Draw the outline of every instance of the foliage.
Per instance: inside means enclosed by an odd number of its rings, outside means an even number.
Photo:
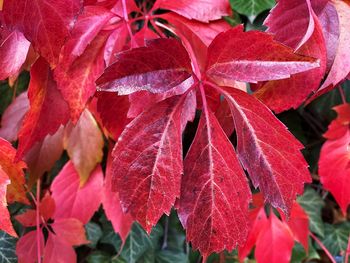
[[[301,262],[317,258],[334,262],[340,258],[347,262],[350,246],[348,215],[350,178],[348,146],[350,142],[350,109],[348,104],[350,61],[350,4],[348,0],[251,0],[190,1],[186,0],[60,0],[2,0],[0,4],[0,112],[1,116],[0,139],[0,257],[2,262],[112,262],[232,262],[241,262],[252,259],[258,262]]]

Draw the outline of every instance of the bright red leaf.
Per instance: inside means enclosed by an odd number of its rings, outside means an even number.
[[[14,229],[13,228],[12,223],[10,219],[10,214],[7,208],[7,197],[6,199],[7,192],[7,188],[10,183],[10,180],[7,174],[2,170],[0,165],[0,215],[1,213],[0,222],[0,229],[6,232],[11,235],[16,237],[17,235]]]
[[[252,82],[282,79],[287,78],[294,74],[302,72],[319,67],[319,63],[313,59],[294,54],[292,49],[288,48],[273,40],[272,36],[262,32],[256,31],[243,32],[243,26],[239,26],[218,35],[209,47],[207,63],[207,75],[220,85],[223,81],[232,80],[247,82]]]
[[[103,181],[103,175],[101,167],[99,166],[94,170],[84,186],[80,187],[80,181],[79,176],[72,162],[68,162],[54,180],[51,186],[52,196],[57,205],[54,216],[55,219],[74,218],[78,219],[85,224],[88,223],[91,218],[100,205],[102,197]]]

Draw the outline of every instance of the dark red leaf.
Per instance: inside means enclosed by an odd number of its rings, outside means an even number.
[[[189,58],[186,49],[182,46],[180,42],[174,39],[157,39],[148,42],[146,47],[136,48],[128,51],[122,52],[117,55],[117,61],[106,69],[102,76],[96,81],[100,90],[111,91],[117,91],[121,95],[131,94],[138,91],[145,90],[155,93],[160,93],[165,92],[179,84],[190,77],[191,73],[191,67]]]
[[[229,251],[245,240],[247,234],[248,204],[251,198],[249,187],[243,171],[239,163],[232,145],[226,136],[214,115],[207,107],[202,114],[195,138],[187,155],[184,162],[185,169],[181,189],[181,196],[179,202],[179,216],[182,223],[186,230],[187,238],[195,249],[199,249],[205,259],[211,252],[219,252],[225,249]]]

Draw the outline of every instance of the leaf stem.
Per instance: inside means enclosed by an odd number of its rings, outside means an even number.
[[[345,254],[345,259],[344,263],[348,263],[349,258],[350,254],[350,235],[349,235],[347,247]]]
[[[38,263],[41,263],[41,246],[40,223],[40,185],[40,179],[37,180],[36,199],[36,222],[37,238],[36,236],[37,244],[37,253]]]
[[[336,263],[336,262],[332,255],[331,254],[321,241],[310,231],[309,230],[309,235],[312,237],[325,253],[328,257],[332,263]]]
[[[131,45],[132,48],[137,47],[137,43],[136,42],[130,26],[130,23],[127,10],[126,0],[122,0],[123,15],[127,28],[128,32],[130,37]]]
[[[340,94],[343,104],[346,104],[347,103],[345,94],[341,86],[338,86],[338,90]]]

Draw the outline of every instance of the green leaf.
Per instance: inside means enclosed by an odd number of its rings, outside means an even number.
[[[158,251],[156,258],[156,262],[159,263],[187,263],[188,261],[186,254],[181,252],[168,250],[163,250],[159,252]]]
[[[134,263],[149,249],[153,247],[153,245],[152,241],[145,231],[142,228],[139,224],[135,223],[134,223],[121,253],[121,255],[126,261],[130,263]]]
[[[109,263],[110,261],[111,256],[108,254],[102,251],[96,251],[92,253],[87,257],[87,263]]]
[[[335,256],[340,254],[341,251],[345,251],[347,247],[348,238],[350,233],[350,222],[340,224],[336,225],[325,224],[325,233],[324,237],[322,241],[323,243],[327,248],[331,254]]]
[[[12,237],[6,233],[2,231],[0,231],[0,262],[3,263],[15,263],[17,262],[17,258],[15,250],[16,244],[17,239]]]
[[[311,243],[309,238],[309,250],[307,254],[305,250],[303,247],[300,243],[295,243],[295,245],[293,248],[292,254],[291,263],[296,263],[303,262],[304,259],[320,259],[320,258],[317,252],[313,246],[312,241]]]
[[[275,0],[231,0],[231,5],[233,9],[239,13],[247,16],[252,21],[254,20],[257,15],[264,11],[272,8],[275,4]]]
[[[310,188],[306,188],[304,193],[302,196],[298,197],[298,202],[304,209],[308,215],[309,216],[310,226],[310,230],[315,233],[322,237],[324,236],[324,226],[323,222],[321,218],[321,211],[324,205],[324,201],[322,199],[317,193],[316,191]]]
[[[90,242],[88,245],[89,247],[94,248],[95,248],[98,242],[102,236],[103,234],[101,228],[98,224],[91,222],[89,222],[85,227],[87,235],[87,237]]]
[[[101,243],[106,244],[112,245],[114,248],[116,253],[118,253],[121,247],[122,243],[122,241],[119,235],[115,233],[113,228],[110,222],[105,221],[101,220],[101,224],[103,221],[103,232],[102,236],[100,240]]]

